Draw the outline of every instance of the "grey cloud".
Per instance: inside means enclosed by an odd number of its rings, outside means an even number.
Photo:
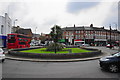
[[[119,11],[117,3],[113,3],[112,7],[110,11],[111,13],[110,12],[111,15],[107,17],[104,21],[103,26],[105,24],[108,29],[110,24],[111,24],[112,28],[115,29],[116,29],[116,23],[118,27],[119,26],[118,21],[119,23],[118,19],[119,21],[118,17],[119,19],[118,15],[119,17],[118,12]]]
[[[67,7],[67,12],[72,13],[76,13],[80,11],[81,10],[93,7],[99,4],[101,2],[68,2]]]
[[[24,17],[26,15],[27,17],[28,12],[27,8],[25,7],[27,7],[25,3],[21,2],[10,2],[10,4],[8,6],[8,12],[9,14],[13,19],[18,18],[22,18],[24,14]]]
[[[57,19],[44,19],[44,21],[43,25],[53,25],[57,23]]]

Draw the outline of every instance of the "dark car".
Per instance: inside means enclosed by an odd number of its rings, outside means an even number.
[[[116,53],[111,56],[108,56],[104,57],[99,60],[100,67],[103,69],[108,70],[111,72],[119,72],[120,70],[120,52]]]

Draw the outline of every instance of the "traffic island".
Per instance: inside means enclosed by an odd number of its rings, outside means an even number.
[[[39,48],[32,48],[18,49],[11,50],[7,53],[9,53],[9,56],[14,56],[14,58],[17,57],[26,59],[25,58],[33,59],[31,60],[35,59],[39,60],[38,59],[50,61],[55,61],[56,60],[57,61],[68,60],[66,61],[71,60],[69,61],[74,60],[78,60],[79,58],[79,60],[83,59],[84,61],[85,57],[87,59],[91,59],[91,57],[97,58],[95,57],[100,56],[103,54],[100,50],[96,49],[84,48],[81,49],[86,51],[88,52],[75,53],[37,53],[37,51],[34,53],[31,52],[29,52],[29,50],[33,50],[33,51],[34,52],[34,50],[36,50],[43,49],[41,48],[37,47]],[[69,52],[70,48],[68,48],[68,52]]]

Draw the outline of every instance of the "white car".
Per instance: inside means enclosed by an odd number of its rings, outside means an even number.
[[[35,46],[35,44],[34,43],[30,43],[30,46]]]
[[[91,45],[88,44],[82,44],[82,46],[87,47]]]
[[[0,48],[0,61],[3,62],[5,61],[5,56],[4,52],[2,48]]]

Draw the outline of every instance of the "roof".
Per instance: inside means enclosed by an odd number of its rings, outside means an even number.
[[[27,35],[31,34],[32,36],[32,30],[30,29],[19,29],[15,32],[18,33]]]
[[[33,37],[40,37],[40,34],[33,34]]]
[[[94,27],[84,26],[80,26],[78,27],[66,27],[61,29],[66,30],[92,30],[97,29],[95,30],[100,30],[101,28]]]
[[[104,27],[94,27],[84,26],[80,26],[78,27],[65,27],[61,29],[64,30],[68,31],[79,30],[89,30],[102,31],[111,31],[107,29],[104,29]],[[120,33],[120,31],[116,30],[112,30],[112,32],[116,32]]]

